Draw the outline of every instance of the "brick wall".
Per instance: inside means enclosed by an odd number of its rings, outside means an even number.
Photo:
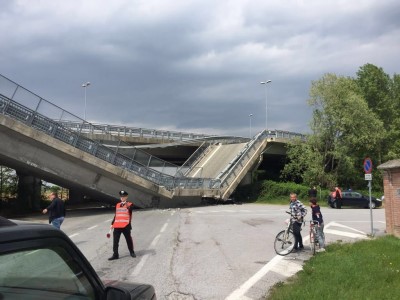
[[[383,180],[384,186],[385,206],[386,228],[386,232],[395,236],[400,237],[400,168],[392,168],[384,171],[384,176]]]

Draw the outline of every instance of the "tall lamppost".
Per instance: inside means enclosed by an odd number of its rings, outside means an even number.
[[[271,80],[268,80],[264,82],[260,82],[260,84],[264,84],[265,86],[265,92],[266,108],[266,131],[268,128],[268,108],[267,93],[267,84],[271,82]]]
[[[249,127],[249,131],[250,135],[249,136],[251,140],[252,136],[252,118],[253,114],[249,114],[249,124],[250,122]]]
[[[86,98],[86,91],[87,87],[92,83],[88,82],[85,82],[87,83],[82,84],[82,86],[85,90],[85,96],[84,111],[84,120],[86,120],[86,107],[87,103]]]

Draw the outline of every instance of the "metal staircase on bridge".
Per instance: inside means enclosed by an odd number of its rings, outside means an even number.
[[[150,155],[145,152],[135,148],[129,157],[120,153],[119,147],[130,146],[108,130],[104,130],[104,126],[91,124],[47,101],[0,74],[0,113],[16,120],[36,130],[43,132],[52,137],[129,172],[132,172],[144,179],[149,181],[172,192],[172,197],[184,195],[210,196],[216,198],[227,199],[254,163],[258,161],[270,133],[265,131],[257,135],[254,139],[247,143],[243,143],[243,139],[239,138],[235,140],[225,138],[211,137],[211,141],[204,142],[183,166],[179,167],[168,163]],[[204,157],[217,147],[228,149],[233,155],[223,168],[212,170],[208,167],[205,176],[197,176],[194,170],[199,167],[199,158]],[[85,130],[97,131],[110,136],[118,145],[114,148],[107,147],[84,136]],[[192,194],[182,193],[182,189],[192,189],[200,192]],[[72,129],[67,124],[74,124]],[[298,138],[299,134],[292,134],[292,135]],[[275,136],[280,132],[276,131]],[[223,151],[219,154],[227,153]]]

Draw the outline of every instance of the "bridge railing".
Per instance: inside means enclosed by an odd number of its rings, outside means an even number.
[[[150,138],[164,140],[168,141],[172,140],[177,141],[181,141],[197,139],[201,139],[207,137],[212,137],[209,135],[192,133],[188,133],[173,131],[151,129],[135,127],[113,125],[101,124],[85,123],[83,124],[70,121],[64,121],[63,125],[68,128],[75,131],[78,127],[83,133],[94,134],[101,134],[105,133],[109,135],[112,135],[120,137],[131,137]]]
[[[220,186],[221,190],[225,191],[230,188],[231,184],[233,184],[237,178],[239,174],[252,157],[257,150],[266,139],[274,140],[275,139],[287,139],[291,140],[296,139],[300,139],[304,140],[306,136],[301,134],[292,132],[276,130],[270,131],[265,130],[254,137],[253,140],[249,141],[245,148],[242,151],[219,175],[216,179],[221,179]]]
[[[128,156],[122,154],[117,150],[124,145],[129,146],[129,144],[125,143],[114,136],[109,137],[119,145],[114,149],[110,148],[101,144],[82,135],[82,129],[88,127],[90,123],[87,122],[33,93],[21,86],[5,77],[0,74],[0,113],[15,119],[31,127],[41,131],[61,141],[119,167],[123,168],[168,189],[172,189],[176,187],[193,188],[211,188],[207,184],[218,185],[214,179],[203,179],[179,178],[177,181],[174,176],[158,171],[159,170],[168,169],[171,174],[175,174],[179,166],[171,164],[138,149],[133,149],[133,153]],[[71,121],[76,123],[76,130],[72,130],[64,126],[65,121]],[[103,129],[91,124],[94,130],[102,131]]]

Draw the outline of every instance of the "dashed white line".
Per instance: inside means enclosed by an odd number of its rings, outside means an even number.
[[[134,277],[138,275],[145,264],[149,256],[149,254],[145,254],[136,266],[131,274],[132,277]],[[168,222],[164,224],[160,231],[160,235],[159,233],[153,240],[150,245],[150,247],[155,247],[157,244],[161,236],[161,233],[164,232],[168,225]]]
[[[70,235],[67,237],[71,238],[79,235],[79,233],[75,233],[75,234]]]
[[[160,233],[164,232],[168,225],[168,223],[165,223],[161,230],[160,229]]]
[[[91,230],[97,227],[98,227],[98,225],[94,225],[94,226],[88,228],[87,230]]]

